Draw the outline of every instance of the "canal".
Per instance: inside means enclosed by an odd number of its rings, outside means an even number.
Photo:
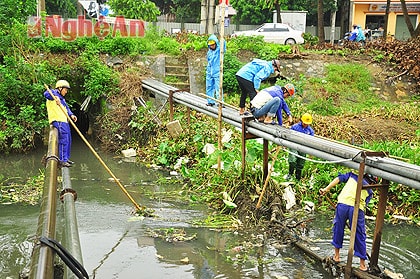
[[[138,203],[154,210],[156,217],[148,218],[135,217],[132,213],[134,207],[83,143],[76,140],[73,145],[72,158],[76,163],[70,170],[72,186],[78,193],[76,204],[77,216],[84,266],[91,278],[109,279],[116,278],[332,278],[323,270],[322,265],[312,260],[295,247],[278,243],[273,239],[265,239],[263,246],[264,235],[260,232],[246,232],[239,230],[220,230],[196,226],[197,221],[202,220],[213,213],[205,205],[193,204],[177,198],[182,194],[182,185],[174,181],[167,171],[153,168],[109,154],[98,153]],[[19,273],[29,266],[30,256],[38,222],[39,206],[29,206],[10,204],[0,204],[0,278],[19,278]],[[379,266],[404,275],[404,278],[415,279],[420,278],[420,253],[419,226],[404,224],[385,224],[383,234],[379,262]],[[46,152],[46,148],[26,154],[0,155],[0,177],[18,181],[37,175],[42,171],[41,158]],[[333,210],[326,215],[314,214],[315,222],[311,222],[301,237],[312,242],[311,247],[323,256],[332,255],[333,250],[330,244]],[[371,249],[374,221],[368,221],[368,249]],[[182,238],[193,238],[188,241],[175,241],[178,234]],[[60,221],[57,223],[57,236],[61,233]],[[342,249],[341,256],[345,258],[347,251]],[[58,219],[63,215],[59,206]],[[344,247],[349,245],[347,236]],[[353,265],[357,266],[358,261],[356,258]]]

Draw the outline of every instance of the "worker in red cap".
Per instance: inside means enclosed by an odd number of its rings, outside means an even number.
[[[263,94],[269,94],[266,98],[270,99],[270,95],[272,99],[273,98],[278,97],[280,101],[278,108],[275,115],[277,118],[278,125],[283,126],[283,111],[288,117],[288,121],[291,125],[293,121],[292,114],[285,100],[286,98],[291,97],[295,94],[295,88],[293,84],[289,83],[283,86],[277,85],[272,86],[264,89],[260,91],[257,95]],[[261,116],[257,121],[262,122],[266,119]],[[253,112],[253,108],[251,106],[251,112]],[[252,105],[252,100],[251,103]]]

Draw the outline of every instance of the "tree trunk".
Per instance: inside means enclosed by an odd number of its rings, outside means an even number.
[[[338,7],[340,7],[340,27],[341,38],[339,39],[343,38],[345,33],[349,31],[349,0],[338,0],[340,1],[338,5]]]
[[[318,0],[318,31],[319,43],[321,44],[325,43],[324,23],[324,13],[323,4],[323,0]]]
[[[281,14],[280,15],[281,10],[280,6],[279,1],[276,1],[275,3],[275,7],[277,15],[277,23],[282,23]]]
[[[409,17],[408,12],[406,5],[405,0],[400,0],[404,17],[407,27],[410,33],[411,38],[414,38],[414,28]]]
[[[418,24],[416,30],[415,29],[413,38],[419,37],[420,35],[420,24]]]
[[[337,0],[334,0],[334,8],[335,9],[331,10],[331,24],[330,39],[330,43],[333,44],[334,44],[335,36],[336,17],[337,9]]]
[[[388,24],[389,16],[390,4],[390,0],[387,0],[387,4],[385,14],[385,23],[383,35],[383,38],[387,38],[386,37],[388,33]]]

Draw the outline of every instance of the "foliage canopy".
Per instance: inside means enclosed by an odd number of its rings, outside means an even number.
[[[147,21],[155,21],[160,12],[156,5],[152,1],[146,0],[110,0],[106,3],[108,3],[113,11],[116,15],[120,15],[130,19],[139,19]]]

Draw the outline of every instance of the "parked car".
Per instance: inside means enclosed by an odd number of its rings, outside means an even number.
[[[300,44],[304,43],[303,32],[294,29],[287,24],[279,23],[265,23],[259,27],[254,30],[241,31],[235,32],[230,37],[245,36],[264,36],[264,41],[273,43],[286,44]]]

